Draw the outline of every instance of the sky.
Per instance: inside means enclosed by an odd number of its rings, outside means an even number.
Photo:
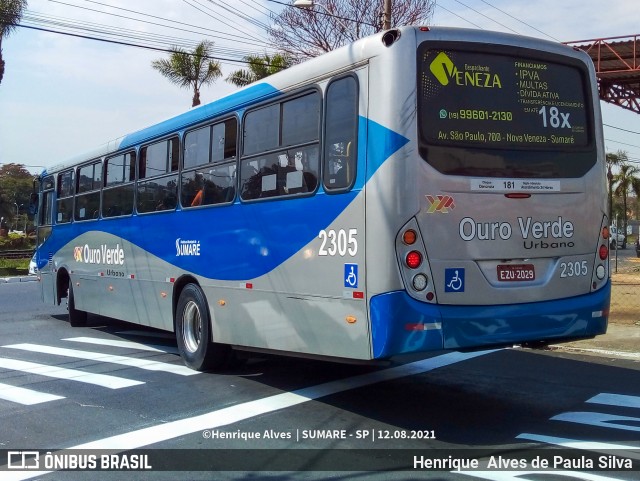
[[[153,60],[168,57],[167,53],[18,27],[2,44],[6,68],[0,88],[0,163],[23,163],[34,173],[129,133],[183,112],[191,107],[192,92],[172,84],[150,67]],[[234,70],[245,66],[237,61],[245,55],[272,52],[264,26],[270,23],[269,15],[288,7],[272,0],[30,0],[22,22],[25,26],[70,31],[68,23],[90,29],[84,35],[104,37],[98,30],[109,29],[121,41],[167,48],[179,42],[192,46],[205,38],[215,43],[214,52],[221,60],[223,77],[201,91],[202,102],[207,103],[233,92],[236,88],[223,80]],[[637,0],[520,0],[437,0],[431,25],[476,28],[508,32],[559,41],[572,41],[640,34],[640,11]],[[640,163],[640,114],[601,102],[606,152],[626,151],[631,160]]]

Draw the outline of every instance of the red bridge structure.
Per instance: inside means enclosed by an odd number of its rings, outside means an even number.
[[[640,114],[640,34],[630,36],[625,36],[566,42],[566,44],[585,51],[590,55],[594,63],[598,79],[600,99]]]

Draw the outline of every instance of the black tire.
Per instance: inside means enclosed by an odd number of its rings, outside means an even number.
[[[85,326],[87,322],[87,312],[85,311],[77,310],[75,307],[75,301],[73,291],[73,287],[70,281],[67,298],[68,310],[68,314],[69,324],[73,327],[78,327]]]
[[[211,342],[211,319],[205,296],[200,287],[194,284],[187,284],[182,291],[179,298],[176,310],[175,331],[179,351],[184,363],[190,368],[199,371],[218,369],[225,366],[229,355],[229,346]]]

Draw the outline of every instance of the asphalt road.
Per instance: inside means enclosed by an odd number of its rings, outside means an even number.
[[[253,357],[230,372],[196,373],[183,368],[173,339],[162,332],[91,316],[87,327],[71,328],[65,320],[66,309],[40,303],[37,282],[0,285],[0,464],[34,466],[37,450],[39,469],[6,469],[0,472],[0,479],[86,480],[145,479],[336,479],[341,480],[382,479],[594,479],[640,479],[640,362],[580,355],[558,350],[503,349],[472,352],[436,352],[375,367],[337,364],[281,357]],[[99,467],[107,455],[105,467],[152,466],[151,471],[73,471],[74,466]],[[552,470],[526,475],[547,461]]]

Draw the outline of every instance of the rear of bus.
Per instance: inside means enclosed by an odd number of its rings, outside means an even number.
[[[502,34],[425,28],[417,33],[417,147],[415,165],[420,209],[398,233],[395,248],[405,290],[394,311],[402,315],[396,327],[395,349],[406,352],[423,348],[457,348],[591,337],[606,332],[610,293],[607,234],[605,169],[601,123],[593,66],[587,54],[559,44]]]

